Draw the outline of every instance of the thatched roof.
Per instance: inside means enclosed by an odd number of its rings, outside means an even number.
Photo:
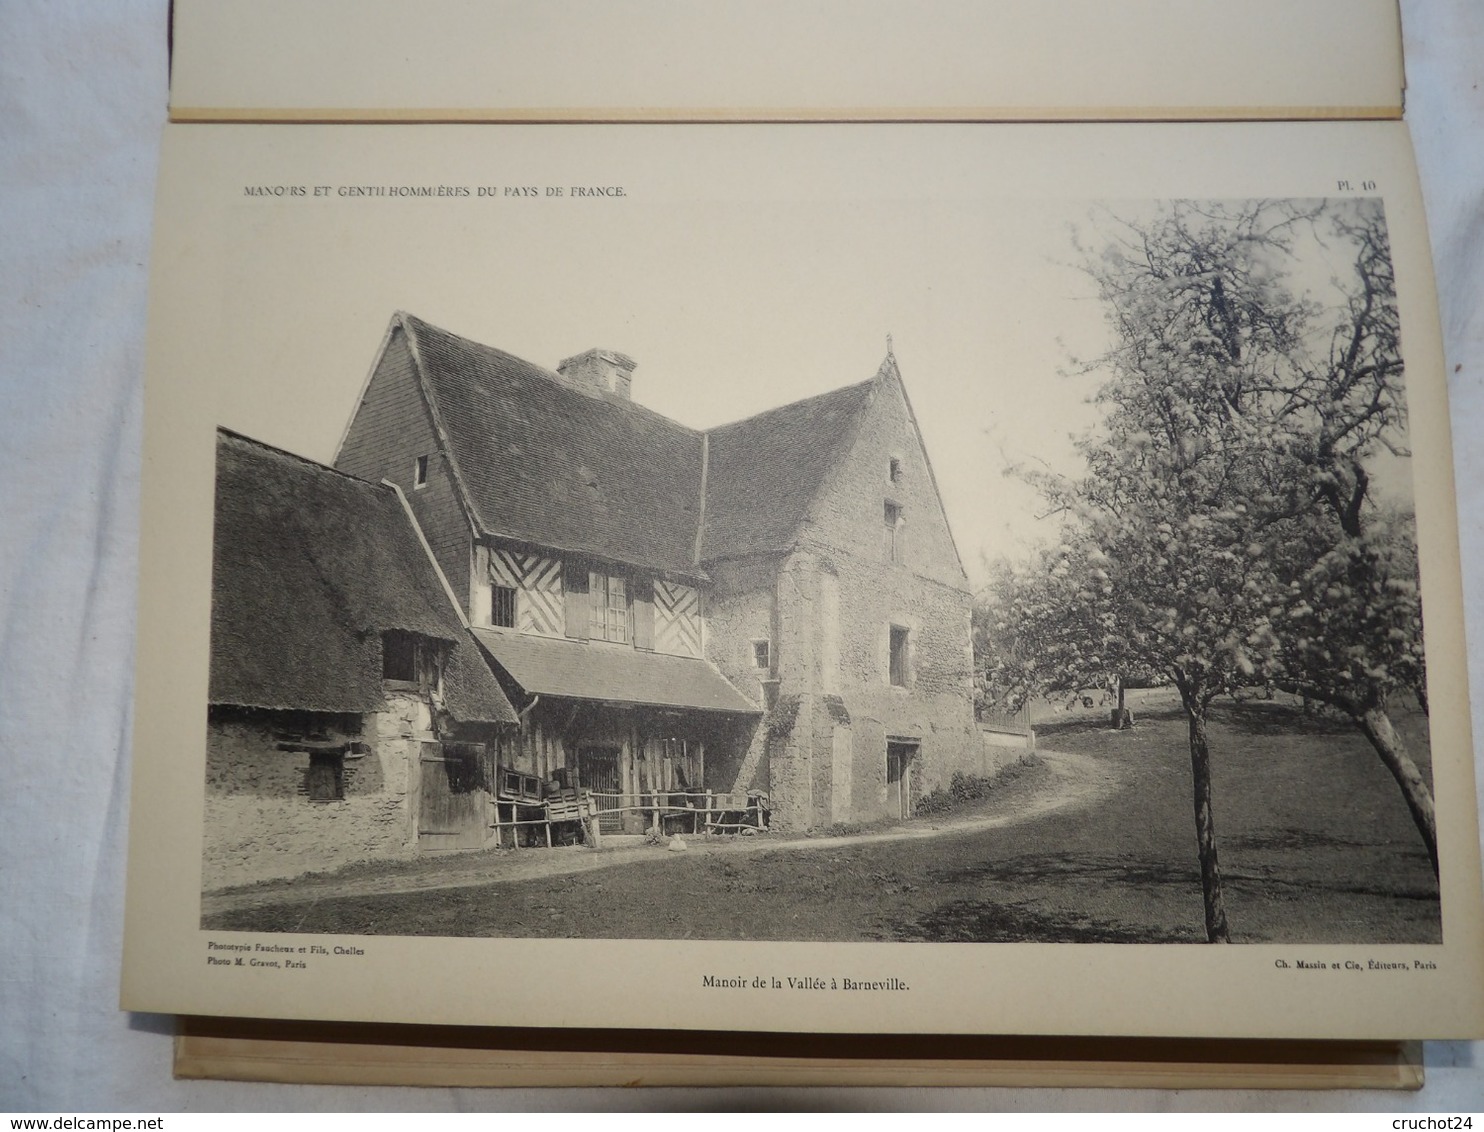
[[[444,674],[445,703],[455,718],[470,722],[515,722],[515,714],[467,631],[395,490],[343,474],[225,430],[218,429],[210,702],[250,707],[350,713],[373,711],[383,706],[382,633],[397,629],[446,642],[452,652]]]

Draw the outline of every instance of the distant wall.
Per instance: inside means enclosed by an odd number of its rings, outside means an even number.
[[[982,730],[980,734],[983,745],[983,767],[979,774],[988,777],[1023,761],[1035,752],[1036,742],[1034,731],[1023,734],[1017,734],[991,730]]]

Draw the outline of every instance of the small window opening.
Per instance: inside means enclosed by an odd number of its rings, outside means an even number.
[[[315,802],[327,802],[341,800],[345,797],[344,788],[344,755],[340,753],[311,752],[309,765],[306,777],[306,786],[309,799]]]
[[[436,641],[402,630],[390,630],[382,633],[383,649],[383,680],[418,685],[423,691],[441,694],[444,650]]]
[[[390,631],[383,634],[383,679],[410,682],[417,681],[417,646],[415,638],[411,633]]]
[[[754,666],[759,669],[766,670],[771,669],[771,645],[769,640],[754,640],[753,645],[753,654]]]
[[[909,630],[898,626],[891,626],[890,631],[889,658],[889,679],[892,686],[906,687],[908,682],[908,664]]]
[[[421,455],[416,458],[415,464],[414,481],[414,488],[421,488],[426,486],[428,477],[428,469],[429,457],[426,455]]]
[[[885,561],[895,563],[901,562],[902,538],[901,524],[902,512],[900,505],[887,500],[884,504],[884,539]]]
[[[902,472],[902,464],[900,458],[894,456],[889,459],[889,481],[895,484],[901,482]]]
[[[495,627],[515,628],[516,624],[516,590],[509,587],[493,585],[491,623]]]

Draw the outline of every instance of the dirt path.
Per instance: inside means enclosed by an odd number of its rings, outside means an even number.
[[[1087,755],[1041,750],[1036,753],[1045,770],[1032,790],[1012,790],[968,814],[916,818],[907,824],[864,833],[836,836],[786,836],[687,838],[688,852],[671,854],[648,845],[597,850],[579,846],[548,849],[492,850],[389,866],[364,876],[337,874],[302,877],[238,890],[203,894],[202,916],[270,906],[307,903],[327,898],[415,893],[583,873],[635,863],[702,855],[725,855],[827,850],[968,833],[1018,824],[1050,813],[1091,807],[1111,794],[1123,782],[1119,769]]]
[[[1002,781],[985,797],[948,813],[846,836],[698,838],[684,854],[647,847],[474,852],[354,866],[333,874],[211,895],[205,922],[214,930],[342,935],[501,938],[673,939],[961,943],[1010,942],[1190,944],[1204,940],[1200,874],[1192,835],[1188,731],[1182,712],[1146,712],[1132,731],[1114,732],[1102,720],[1061,725],[1045,737],[1055,749]],[[1441,926],[1437,888],[1425,851],[1393,782],[1355,729],[1304,718],[1277,705],[1226,705],[1212,730],[1223,756],[1212,772],[1219,799],[1226,895],[1235,941],[1256,943],[1437,943]]]

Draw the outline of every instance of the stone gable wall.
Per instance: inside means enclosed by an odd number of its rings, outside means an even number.
[[[972,713],[971,598],[898,385],[888,380],[868,408],[853,449],[816,504],[795,551],[781,569],[778,584],[781,692],[802,697],[793,745],[769,749],[776,818],[782,828],[824,828],[837,823],[857,824],[896,816],[887,788],[887,738],[909,738],[921,744],[911,778],[911,800],[948,782],[955,771],[984,774],[985,756]],[[889,639],[892,625],[908,629],[908,682],[903,688],[889,681]],[[901,562],[888,562],[883,506],[889,498],[900,505],[906,520]],[[893,455],[900,461],[901,475],[894,484],[888,475]],[[848,791],[848,800],[834,796],[837,789]],[[848,773],[839,765],[848,750]]]
[[[355,413],[335,466],[341,471],[377,483],[386,480],[397,484],[407,498],[441,569],[468,614],[470,583],[471,530],[455,489],[446,455],[442,454],[418,385],[412,356],[403,331],[395,329]],[[429,455],[427,483],[421,489],[414,486],[416,457]]]
[[[855,442],[810,510],[801,542],[817,549],[821,554],[838,553],[881,567],[883,584],[910,577],[926,578],[966,592],[969,588],[933,484],[927,457],[912,424],[901,384],[892,377],[880,382],[863,415]],[[889,565],[886,560],[884,511],[887,500],[901,507],[901,563]],[[890,477],[890,461],[894,456],[900,463],[900,475],[894,483]]]

